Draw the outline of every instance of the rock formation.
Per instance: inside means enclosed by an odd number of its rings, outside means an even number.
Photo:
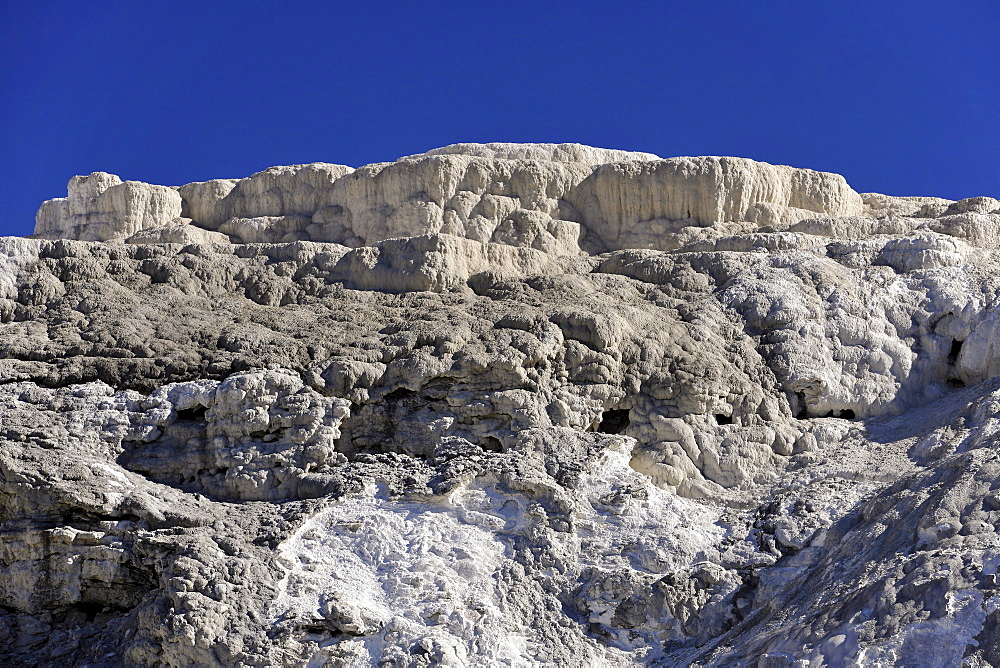
[[[839,175],[730,158],[669,158],[567,144],[458,144],[396,161],[353,168],[324,163],[271,168],[249,177],[163,187],[97,173],[70,180],[67,197],[43,203],[32,239],[0,238],[0,655],[6,665],[599,666],[1000,665],[1000,454],[1000,201],[986,196],[961,201],[855,193]]]

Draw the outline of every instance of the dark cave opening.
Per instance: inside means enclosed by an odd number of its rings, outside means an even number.
[[[795,416],[796,419],[803,420],[815,417],[826,418],[835,418],[849,420],[856,420],[856,414],[853,409],[831,410],[821,415],[810,415],[808,409],[803,392],[797,392],[796,396],[798,400],[798,410]]]
[[[485,451],[496,452],[503,452],[503,447],[502,443],[498,438],[490,436],[485,436],[479,443],[480,447]]]
[[[400,387],[383,396],[383,400],[387,402],[393,402],[402,400],[416,395],[415,391]]]
[[[600,421],[597,426],[597,431],[601,433],[614,434],[619,434],[623,433],[630,423],[629,418],[629,409],[615,409],[603,411]]]
[[[961,352],[963,343],[964,342],[953,338],[947,359],[950,367],[954,367]],[[946,383],[949,388],[960,389],[965,387],[965,382],[959,378],[952,376],[947,378]]]
[[[723,414],[715,414],[714,416],[717,424],[722,425],[728,425],[733,424],[733,420],[732,416],[727,415]]]
[[[948,355],[948,361],[949,365],[954,366],[956,363],[962,349],[963,341],[955,339],[953,339],[951,345]]]
[[[830,418],[837,418],[841,419],[852,420],[856,419],[856,415],[854,411],[850,409],[845,409],[837,411],[830,411],[821,417]]]
[[[86,615],[87,622],[92,622],[96,620],[97,615],[105,610],[105,604],[94,602],[79,602],[73,606],[74,609]]]
[[[805,398],[804,392],[795,392],[795,395],[798,401],[798,410],[795,417],[800,420],[809,418],[808,409]]]
[[[207,411],[206,407],[199,405],[189,409],[176,410],[177,419],[181,421],[195,421],[204,419],[204,416]]]

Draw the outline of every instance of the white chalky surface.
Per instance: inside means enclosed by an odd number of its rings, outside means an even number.
[[[502,563],[511,559],[510,539],[531,529],[522,518],[529,499],[499,493],[495,487],[476,484],[434,504],[388,500],[384,488],[371,485],[363,496],[349,499],[313,516],[278,550],[283,571],[282,592],[271,607],[272,618],[320,619],[322,601],[332,599],[347,602],[381,631],[362,640],[342,639],[361,666],[371,656],[381,656],[388,645],[407,645],[432,637],[446,650],[447,665],[545,665],[527,654],[532,637],[531,619],[511,620],[503,611],[502,595],[496,581]],[[648,484],[629,467],[629,448],[609,450],[582,479],[578,489],[582,503],[577,532],[560,534],[562,546],[580,563],[604,569],[631,568],[650,573],[672,570],[702,557],[725,532],[715,522],[717,513]],[[592,506],[625,483],[644,485],[650,496],[647,500],[631,503],[619,513],[599,512]],[[648,653],[638,650],[632,659],[639,660]],[[324,654],[321,650],[313,660],[321,661]],[[619,654],[619,660],[630,660],[628,654]]]

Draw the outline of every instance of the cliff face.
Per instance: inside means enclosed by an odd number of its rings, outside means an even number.
[[[863,201],[839,175],[772,165],[739,158],[677,158],[662,160],[652,154],[596,149],[579,145],[458,144],[389,163],[370,164],[359,169],[324,163],[271,168],[241,180],[223,179],[189,184],[173,189],[136,182],[123,182],[116,176],[100,172],[71,179],[67,197],[46,201],[38,211],[36,233],[39,237],[93,240],[127,239],[133,243],[186,242],[169,237],[188,224],[192,241],[273,243],[309,240],[359,247],[392,238],[442,233],[479,241],[534,248],[552,254],[579,254],[581,246],[590,251],[638,248],[669,249],[671,233],[682,227],[705,228],[721,222],[789,223],[812,217],[861,215]],[[229,236],[204,238],[206,231],[217,231]]]
[[[359,169],[323,163],[273,168],[246,178],[164,188],[97,173],[70,181],[68,197],[43,203],[33,239],[0,238],[0,650],[8,663],[118,665],[692,665],[998,664],[1000,542],[1000,434],[999,202],[857,194],[837,175],[730,158],[671,158],[571,145],[462,144]]]

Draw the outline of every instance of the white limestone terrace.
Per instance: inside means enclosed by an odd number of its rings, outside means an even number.
[[[661,159],[653,154],[593,148],[576,144],[492,144],[455,144],[391,162],[354,168],[326,163],[273,167],[243,179],[219,179],[172,188],[122,180],[103,171],[70,180],[68,197],[45,201],[37,213],[35,237],[92,240],[124,239],[132,243],[283,242],[306,240],[361,246],[391,238],[443,233],[478,241],[528,247],[561,255],[629,248],[667,249],[676,232],[727,223],[743,223],[742,231],[768,225],[793,223],[806,218],[856,216],[865,213],[865,202],[839,175],[733,158],[706,157]],[[901,207],[899,198],[881,198],[877,205]]]

